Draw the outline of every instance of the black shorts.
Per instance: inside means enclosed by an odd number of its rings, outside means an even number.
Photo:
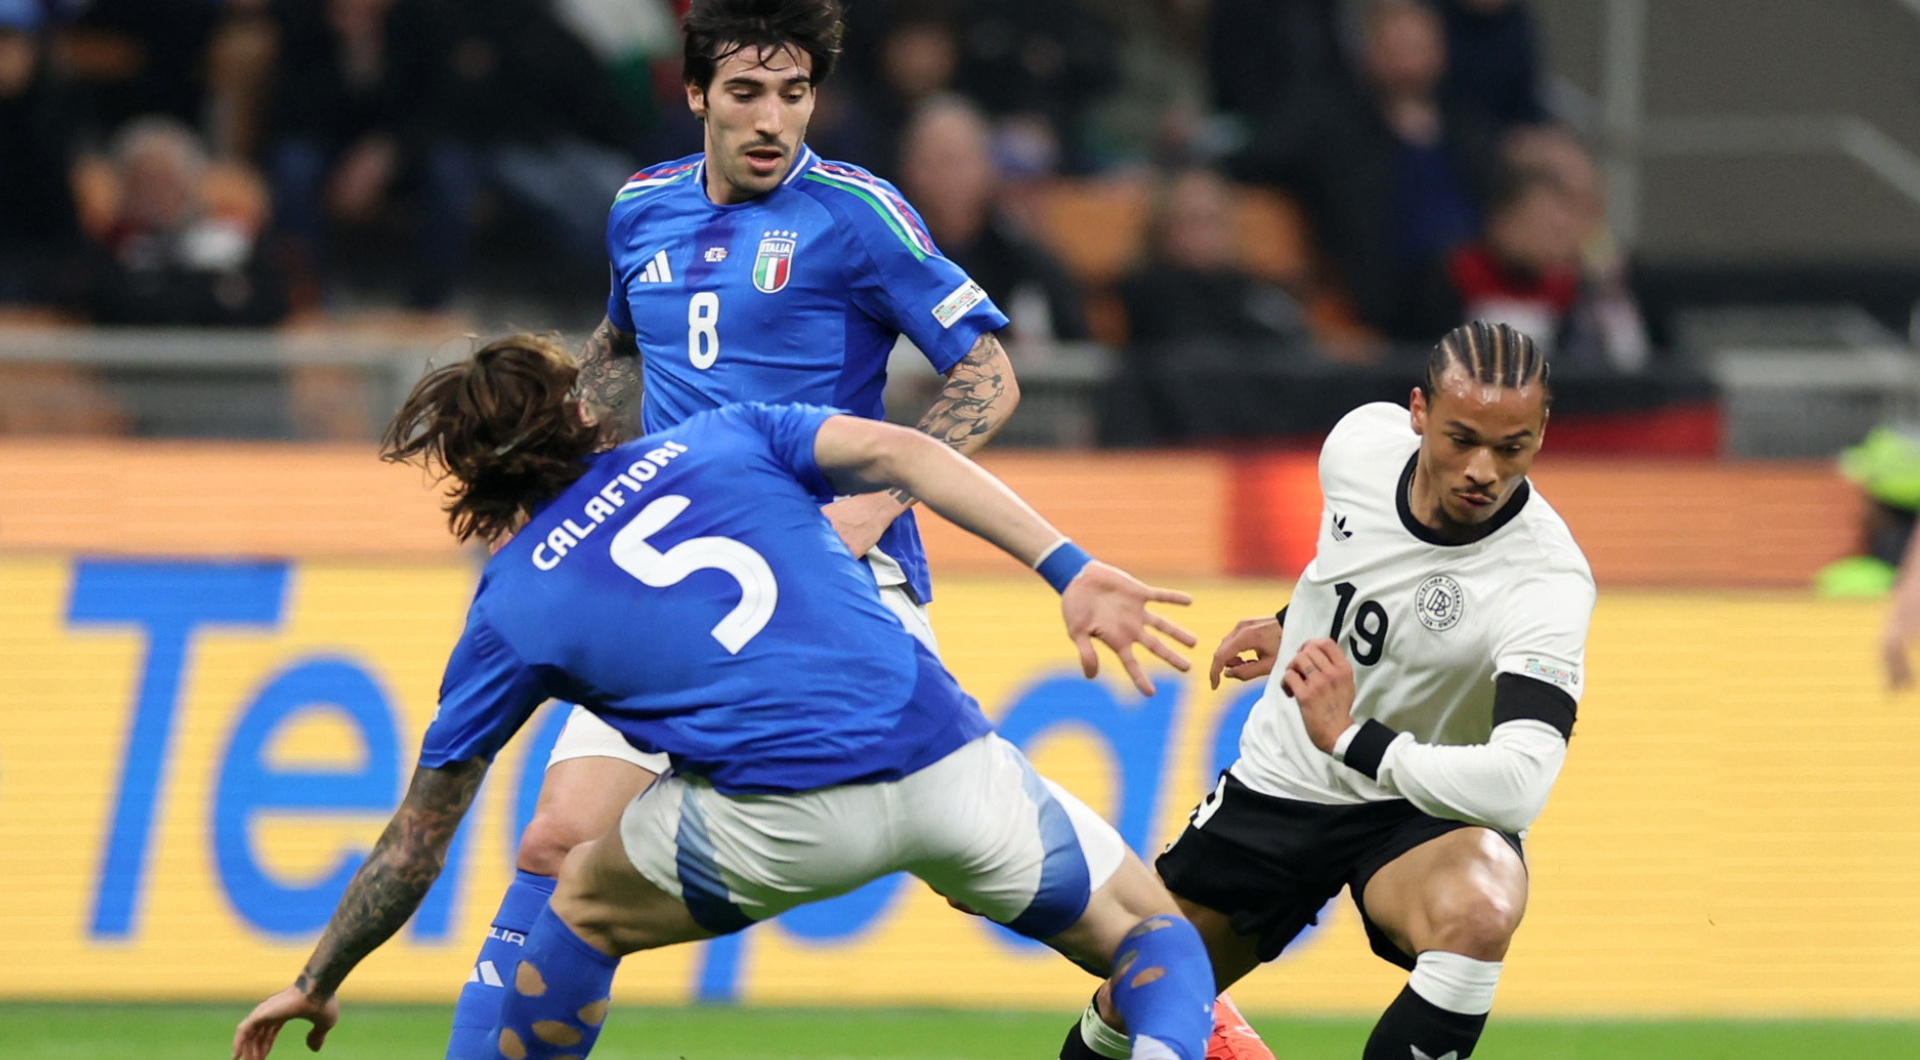
[[[1259,960],[1270,961],[1317,918],[1319,912],[1344,884],[1349,888],[1375,954],[1408,970],[1415,960],[1392,943],[1368,915],[1362,900],[1367,883],[1382,867],[1413,848],[1456,829],[1478,826],[1427,815],[1405,800],[1331,805],[1280,798],[1256,792],[1226,772],[1221,783],[1202,804],[1202,811],[1217,801],[1200,826],[1191,825],[1155,862],[1160,875],[1173,894],[1228,916],[1234,932],[1256,938]],[[1502,836],[1525,860],[1521,839],[1503,831]]]

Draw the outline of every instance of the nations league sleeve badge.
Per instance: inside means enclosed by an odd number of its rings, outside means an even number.
[[[1460,584],[1448,575],[1434,575],[1419,584],[1415,594],[1414,609],[1423,625],[1431,631],[1444,632],[1457,624],[1464,614],[1464,597]]]

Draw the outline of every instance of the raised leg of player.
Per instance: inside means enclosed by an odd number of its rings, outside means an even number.
[[[546,773],[534,816],[521,838],[514,879],[503,898],[456,1005],[446,1055],[449,1060],[486,1060],[496,1055],[489,1037],[498,1020],[506,979],[521,957],[523,942],[554,889],[554,880],[568,851],[614,827],[624,807],[653,781],[655,774],[623,758],[592,754],[555,760]]]
[[[1041,779],[1010,744],[989,735],[898,781],[820,789],[779,797],[729,798],[696,777],[669,776],[630,805],[616,830],[568,855],[547,916],[531,932],[501,1011],[499,1042],[509,1060],[554,1055],[546,1044],[583,1058],[599,1028],[567,1015],[568,1006],[592,1006],[604,986],[601,966],[619,955],[741,929],[803,903],[841,894],[890,871],[907,869],[966,905],[1051,944],[1086,967],[1111,974],[1114,1003],[1131,1030],[1135,1055],[1154,1060],[1201,1060],[1210,1024],[1213,988],[1203,943],[1152,871],[1128,850],[1114,829],[1071,795]],[[513,989],[533,963],[543,995]]]
[[[1101,993],[1108,996],[1126,1031],[1111,1030],[1115,1040],[1135,1057],[1201,1060],[1211,1023],[1214,992],[1201,936],[1182,915],[1154,872],[1129,850],[1114,875],[1091,895],[1085,912],[1072,927],[1046,941],[1085,968],[1108,971]]]
[[[1224,991],[1261,964],[1257,951],[1257,941],[1254,937],[1242,935],[1233,930],[1229,917],[1225,914],[1176,895],[1175,900],[1181,912],[1195,925],[1207,947],[1217,990]]]
[[[1419,845],[1381,868],[1364,887],[1363,901],[1368,915],[1396,945],[1417,961],[1407,986],[1387,1009],[1366,1045],[1364,1060],[1405,1060],[1410,1056],[1469,1058],[1485,1025],[1506,952],[1524,914],[1528,891],[1526,867],[1514,849],[1498,834],[1486,828],[1461,828]]]
[[[486,1036],[486,1060],[553,1060],[560,1057],[584,1058],[591,1051],[607,1016],[611,983],[621,954],[710,937],[679,900],[655,887],[636,869],[615,828],[601,839],[576,846],[566,859],[551,902],[527,934],[525,945],[508,981],[498,1011],[497,1028]]]
[[[1215,990],[1221,992],[1213,1007],[1213,1024],[1206,1054],[1207,1060],[1271,1060],[1272,1054],[1223,991],[1259,965],[1256,939],[1234,932],[1227,915],[1175,895],[1173,899],[1180,913],[1194,926],[1208,953]],[[1110,983],[1103,983],[1080,1020],[1068,1033],[1060,1054],[1063,1060],[1125,1060],[1133,1054],[1123,1029],[1128,1025],[1111,995]]]
[[[515,861],[519,870],[557,878],[563,860],[575,847],[603,835],[617,823],[626,806],[652,783],[658,774],[620,758],[605,756],[567,758],[553,763],[546,772],[534,815],[522,837]]]
[[[1205,941],[1219,994],[1215,1002],[1213,1030],[1208,1043],[1207,1060],[1274,1060],[1272,1052],[1224,991],[1259,965],[1256,939],[1233,932],[1229,916],[1176,895],[1180,911],[1193,923]],[[1109,1007],[1106,1011],[1111,1015],[1118,1015]]]

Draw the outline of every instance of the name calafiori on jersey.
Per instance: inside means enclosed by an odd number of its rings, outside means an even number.
[[[669,440],[663,446],[650,450],[620,473],[585,504],[578,519],[570,516],[548,533],[544,541],[535,546],[531,554],[533,565],[544,572],[555,569],[569,552],[625,504],[628,494],[639,494],[644,484],[654,478],[662,468],[678,456],[689,451],[689,447]]]

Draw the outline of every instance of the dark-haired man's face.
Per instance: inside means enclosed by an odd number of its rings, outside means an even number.
[[[1412,506],[1415,517],[1439,530],[1470,527],[1485,522],[1501,510],[1528,473],[1543,440],[1547,420],[1546,392],[1538,382],[1514,388],[1478,382],[1458,367],[1450,368],[1438,381],[1430,398],[1417,388],[1410,398],[1413,429],[1421,438]]]
[[[709,86],[688,85],[689,107],[705,124],[706,189],[711,200],[726,206],[769,194],[786,178],[799,152],[816,102],[811,77],[812,58],[802,50],[791,46],[777,51],[743,48],[722,59]]]

